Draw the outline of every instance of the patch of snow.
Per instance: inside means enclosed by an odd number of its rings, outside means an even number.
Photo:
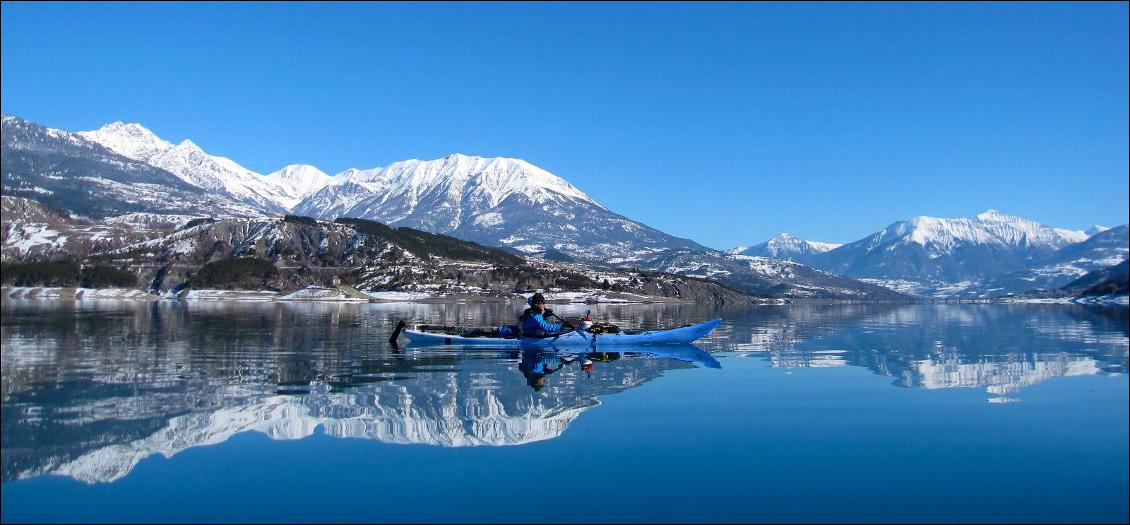
[[[526,253],[535,253],[543,251],[543,248],[538,244],[524,244],[522,245],[513,246],[513,248],[519,251]]]
[[[503,224],[504,220],[501,214],[496,212],[488,212],[490,213],[482,214],[474,219],[473,223],[477,226],[488,228],[497,226]]]
[[[351,296],[339,289],[323,287],[310,286],[275,299],[280,300],[305,301],[324,301],[347,302],[367,302],[367,299]]]
[[[278,293],[273,291],[220,290],[206,289],[197,290],[193,289],[184,294],[182,298],[186,300],[215,301],[221,300],[228,301],[270,301],[274,300]]]
[[[149,300],[156,299],[157,296],[144,290],[117,288],[104,288],[100,289],[84,288],[76,288],[75,299],[140,299]]]
[[[25,254],[35,247],[46,246],[50,249],[61,249],[65,244],[67,237],[50,228],[46,224],[32,223],[22,223],[11,228],[5,248],[12,247],[21,254]]]
[[[378,291],[376,292],[361,292],[370,297],[383,301],[388,301],[392,302],[399,301],[413,301],[431,298],[433,295],[426,293],[400,292],[394,291]]]

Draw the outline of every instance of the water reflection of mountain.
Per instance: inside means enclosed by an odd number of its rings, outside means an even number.
[[[254,430],[282,440],[304,437],[318,429],[335,436],[448,446],[518,444],[554,438],[602,396],[639,385],[671,369],[694,365],[668,359],[625,359],[597,363],[591,377],[575,364],[553,373],[543,391],[531,390],[519,368],[519,357],[510,354],[392,353],[385,342],[397,319],[410,318],[436,324],[489,324],[514,316],[509,305],[359,305],[178,303],[52,302],[22,304],[3,302],[1,407],[2,480],[56,472],[91,482],[119,479],[146,457],[224,441],[235,433]],[[856,366],[893,378],[894,385],[926,388],[983,387],[1001,402],[1022,388],[1059,375],[1125,373],[1128,347],[1127,311],[1065,306],[977,305],[800,305],[725,310],[723,325],[700,344],[706,350],[765,357],[779,367]],[[602,307],[601,317],[628,326],[659,326],[711,318],[719,313],[711,308],[675,305]]]
[[[113,481],[127,475],[140,460],[158,454],[169,457],[189,447],[220,443],[239,432],[259,431],[275,439],[296,439],[311,435],[318,427],[331,436],[447,446],[512,445],[554,438],[584,411],[599,404],[599,397],[642,384],[671,369],[693,367],[690,363],[671,359],[632,357],[597,363],[591,372],[582,371],[579,363],[555,371],[542,391],[531,390],[519,369],[519,355],[510,353],[395,354],[380,344],[388,330],[363,330],[365,322],[384,327],[387,316],[365,317],[367,310],[311,310],[303,312],[249,309],[234,315],[231,309],[195,310],[161,305],[132,310],[113,310],[110,316],[80,310],[67,322],[39,312],[5,312],[2,423],[4,481],[52,472],[89,482]]]
[[[1052,377],[1126,372],[1129,341],[1127,309],[1078,306],[1012,305],[938,305],[816,305],[749,310],[746,322],[728,323],[721,347],[746,356],[763,356],[777,367],[792,368],[853,365],[865,367],[878,374],[892,376],[898,386],[930,388],[975,387],[1002,397]]]

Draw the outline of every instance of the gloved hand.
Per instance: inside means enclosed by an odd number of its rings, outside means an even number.
[[[552,310],[547,308],[547,309],[544,310],[543,314],[543,318],[546,317],[553,316],[554,314]]]

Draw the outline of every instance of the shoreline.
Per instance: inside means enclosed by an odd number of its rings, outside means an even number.
[[[470,303],[524,304],[526,299],[522,294],[513,294],[509,296],[460,293],[436,295],[420,292],[361,292],[349,287],[335,288],[311,287],[289,292],[208,289],[183,291],[177,294],[170,292],[159,294],[137,289],[111,288],[98,289],[75,287],[27,287],[5,286],[0,288],[0,294],[4,299],[33,300],[51,299],[58,300],[113,300],[154,301],[161,300],[215,302],[299,302],[375,304],[404,303],[431,304]],[[617,292],[550,292],[556,296],[547,304],[698,304],[674,298],[653,296],[642,296]],[[761,304],[783,304],[780,300]]]
[[[467,293],[435,295],[423,292],[362,292],[352,288],[310,287],[289,292],[207,289],[158,294],[139,289],[63,287],[30,287],[2,286],[0,296],[4,299],[29,300],[115,300],[148,301],[166,300],[196,302],[256,302],[385,304],[400,303],[425,304],[476,303],[503,304],[524,304],[525,296],[521,294],[501,295],[482,295]],[[1095,296],[1091,297],[967,299],[963,300],[940,300],[924,299],[904,302],[806,299],[768,299],[744,304],[748,306],[772,306],[808,304],[1046,304],[1125,307],[1130,305],[1130,296]],[[608,305],[651,304],[705,304],[668,297],[644,296],[619,292],[595,291],[551,291],[545,292],[554,296],[548,300],[548,304],[565,305],[575,304]]]

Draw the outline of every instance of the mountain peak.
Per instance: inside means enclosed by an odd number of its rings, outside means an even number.
[[[1037,246],[1053,250],[1068,244],[1084,240],[1087,236],[1084,232],[1052,228],[1030,219],[1009,215],[990,209],[972,218],[943,218],[928,216],[918,216],[893,224],[878,234],[874,246],[885,245],[884,239],[894,239],[906,243],[915,243],[927,248],[932,257],[949,254],[960,244],[992,245],[1013,249],[1023,246]]]
[[[315,166],[308,164],[296,163],[298,164],[290,164],[285,166],[281,169],[271,174],[319,174],[329,176]]]
[[[225,157],[210,155],[190,139],[185,139],[175,146],[139,124],[119,122],[108,124],[94,131],[78,132],[80,136],[98,143],[116,153],[167,171],[189,184],[210,191],[219,192],[241,204],[272,211],[281,211],[292,199],[258,174]]]
[[[349,169],[335,177],[340,181],[364,182],[372,184],[382,192],[405,197],[409,203],[415,203],[421,196],[437,192],[448,195],[453,202],[458,202],[465,191],[482,198],[494,207],[512,195],[522,195],[536,202],[562,199],[583,201],[604,208],[599,203],[565,180],[522,159],[503,157],[484,157],[457,153],[453,153],[439,159],[429,160],[412,159],[395,162],[386,167],[363,170]]]
[[[314,166],[306,164],[292,164],[265,176],[266,180],[284,190],[291,198],[292,202],[287,201],[288,206],[294,206],[304,197],[313,193],[334,182],[334,179]]]
[[[988,222],[1030,222],[1035,223],[1035,221],[1012,215],[1007,214],[994,209],[989,209],[975,216],[977,220]]]
[[[993,220],[1001,218],[1006,216],[997,210],[991,208],[981,213],[976,215],[976,219],[987,220]]]
[[[121,121],[116,121],[103,126],[96,131],[107,133],[112,133],[136,137],[145,137],[160,140],[156,134],[142,125],[137,123],[128,123]]]
[[[1092,236],[1096,234],[1101,233],[1110,229],[1111,228],[1099,225],[1094,225],[1085,231],[1088,236]]]
[[[171,148],[172,144],[162,139],[146,127],[136,123],[128,123],[117,121],[104,125],[96,130],[79,132],[77,134],[87,139],[101,144],[116,153],[135,159],[147,157],[161,151]]]
[[[788,232],[782,232],[767,241],[751,247],[731,250],[730,253],[741,255],[760,256],[800,262],[807,260],[813,256],[837,248],[840,244],[825,243],[801,239]]]

